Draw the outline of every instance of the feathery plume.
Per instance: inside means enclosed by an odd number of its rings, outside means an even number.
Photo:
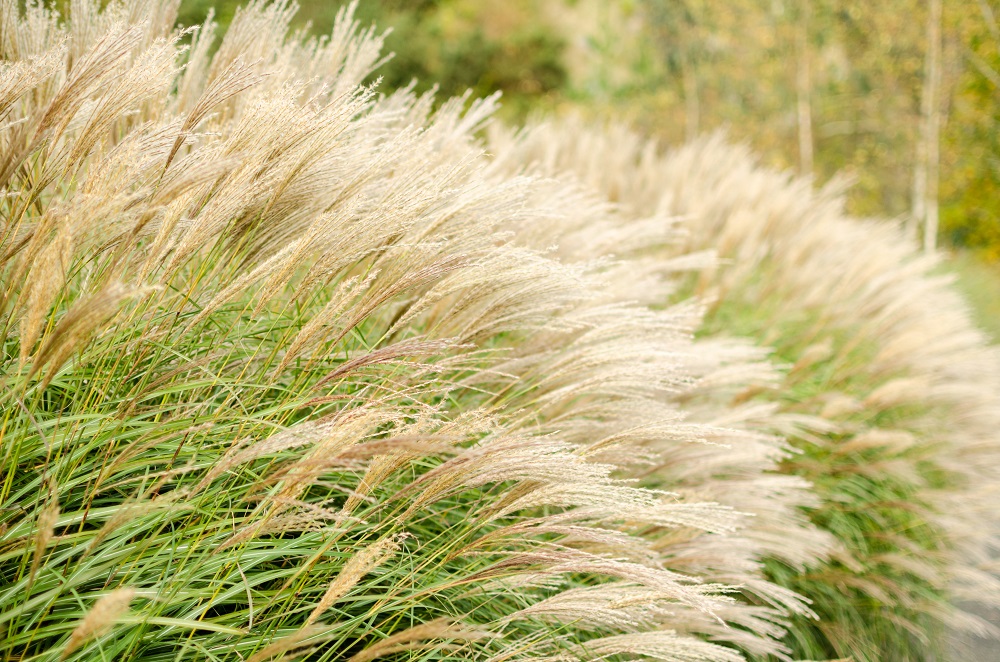
[[[437,619],[415,626],[379,641],[349,658],[349,662],[365,662],[401,652],[412,650],[443,649],[459,650],[462,645],[450,642],[468,642],[488,637],[490,633],[480,630],[472,630],[458,623],[453,623],[445,619]]]
[[[337,576],[331,583],[315,607],[306,620],[306,626],[311,625],[356,584],[360,578],[383,563],[398,551],[402,540],[402,535],[378,541],[360,550],[351,557]]]
[[[72,632],[62,652],[60,659],[65,660],[88,640],[100,636],[115,625],[118,621],[128,610],[130,604],[136,595],[135,590],[130,588],[121,588],[108,593],[97,600]]]
[[[29,581],[33,581],[40,566],[47,547],[53,536],[55,527],[59,516],[59,506],[57,500],[53,499],[42,510],[37,519],[34,550],[29,577]]]

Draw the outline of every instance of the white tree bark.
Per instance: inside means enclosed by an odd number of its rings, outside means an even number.
[[[943,0],[928,0],[927,44],[924,79],[921,101],[921,124],[917,150],[912,197],[912,211],[909,225],[912,237],[917,238],[918,228],[923,227],[923,247],[926,252],[933,252],[936,248],[936,241],[939,223],[939,203],[938,199],[940,154],[941,96],[941,68]]]
[[[797,114],[799,153],[799,167],[802,174],[812,174],[814,165],[813,135],[811,109],[811,84],[809,40],[809,24],[811,5],[812,0],[801,0],[796,28],[796,43],[797,65],[796,83],[797,99]]]

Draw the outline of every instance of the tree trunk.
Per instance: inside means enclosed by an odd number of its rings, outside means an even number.
[[[924,81],[921,100],[921,127],[914,176],[911,219],[909,225],[912,237],[916,238],[919,227],[923,226],[923,246],[926,253],[935,251],[939,220],[939,203],[938,198],[940,155],[942,17],[942,0],[928,0],[927,44]]]
[[[810,5],[812,0],[801,0],[796,28],[797,71],[796,76],[798,135],[799,149],[799,165],[800,173],[808,175],[812,174],[814,165],[813,135],[811,109],[811,82],[809,52],[809,34],[808,30],[810,15]]]

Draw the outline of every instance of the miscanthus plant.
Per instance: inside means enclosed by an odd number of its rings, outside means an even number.
[[[775,379],[761,352],[740,343],[692,341],[701,310],[695,303],[654,310],[645,304],[668,295],[675,271],[705,264],[702,256],[651,264],[647,246],[678,248],[659,218],[628,227],[611,208],[569,184],[503,174],[474,138],[494,104],[455,99],[432,113],[432,100],[404,90],[386,98],[360,84],[380,61],[381,37],[342,12],[331,35],[320,40],[286,35],[294,6],[256,1],[238,13],[215,51],[213,23],[182,32],[174,28],[177,2],[72,0],[65,18],[34,1],[0,0],[0,602],[0,660],[135,660],[616,659],[735,661],[747,654],[785,657],[783,622],[812,613],[803,598],[765,578],[762,559],[773,556],[797,568],[824,551],[828,541],[796,513],[809,499],[804,481],[771,472],[790,449],[758,424],[772,409],[730,406],[728,395]],[[613,255],[634,252],[634,272]]]
[[[769,402],[780,410],[763,424],[787,435],[800,452],[782,463],[782,471],[811,480],[821,504],[807,510],[812,521],[835,537],[839,545],[824,563],[796,567],[777,556],[767,563],[769,579],[810,598],[818,620],[797,617],[785,642],[806,658],[847,657],[857,660],[939,660],[949,630],[964,629],[991,635],[993,627],[954,606],[966,599],[996,607],[1000,596],[993,558],[997,552],[996,485],[1000,484],[1000,357],[969,320],[965,304],[935,270],[935,259],[919,255],[894,225],[883,221],[864,222],[844,217],[836,190],[813,192],[810,183],[760,168],[743,148],[728,146],[718,136],[666,153],[622,127],[591,127],[572,119],[520,132],[496,131],[493,140],[499,168],[553,174],[568,172],[617,205],[624,220],[641,224],[651,213],[681,218],[686,238],[666,251],[716,249],[722,259],[683,281],[682,291],[695,291],[712,301],[702,331],[704,336],[743,335],[771,348],[786,368],[779,388],[753,388],[738,394],[734,402]]]

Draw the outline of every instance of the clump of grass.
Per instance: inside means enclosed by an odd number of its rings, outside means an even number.
[[[0,0],[0,405],[0,655],[9,660],[371,660],[390,656],[601,659],[641,655],[660,659],[739,660],[746,653],[784,656],[782,619],[809,612],[801,598],[765,580],[762,567],[768,532],[801,537],[782,558],[810,558],[825,542],[793,513],[804,498],[802,481],[761,476],[787,453],[779,439],[750,430],[751,415],[710,401],[765,372],[760,354],[738,344],[692,343],[700,310],[688,305],[654,312],[623,292],[629,270],[608,259],[609,248],[625,237],[637,247],[657,233],[654,222],[622,236],[611,211],[567,185],[499,174],[475,138],[496,104],[457,98],[431,113],[431,98],[404,90],[385,98],[360,84],[381,59],[379,33],[359,28],[346,8],[327,39],[286,36],[294,5],[254,1],[237,15],[212,56],[213,23],[194,29],[189,49],[181,48],[174,1],[73,2],[65,21],[40,3]],[[674,265],[644,267],[651,292],[666,292]],[[572,249],[589,227],[611,231],[603,245]],[[568,237],[560,252],[548,250],[547,231]],[[655,491],[626,479],[655,473]],[[732,599],[741,590],[766,607]]]
[[[787,367],[779,388],[745,391],[735,401],[770,403],[778,410],[761,424],[786,435],[800,452],[782,463],[782,472],[809,479],[820,502],[806,511],[816,525],[834,535],[838,545],[825,563],[796,567],[777,556],[767,563],[770,579],[810,599],[819,619],[796,618],[786,641],[796,654],[810,658],[849,656],[858,660],[938,660],[949,628],[991,633],[991,625],[952,606],[963,599],[996,605],[1000,594],[990,563],[998,543],[993,491],[1000,468],[996,431],[1000,423],[998,354],[970,320],[966,305],[937,270],[937,259],[920,256],[892,223],[845,219],[836,189],[814,193],[810,183],[759,168],[744,149],[726,145],[716,136],[665,154],[622,127],[595,129],[571,122],[536,127],[517,136],[498,130],[492,138],[501,164],[551,175],[566,170],[619,207],[622,216],[636,224],[654,214],[679,216],[687,233],[679,250],[715,249],[721,260],[682,282],[680,292],[695,292],[712,301],[701,333],[707,337],[742,335],[774,349],[774,357]]]

